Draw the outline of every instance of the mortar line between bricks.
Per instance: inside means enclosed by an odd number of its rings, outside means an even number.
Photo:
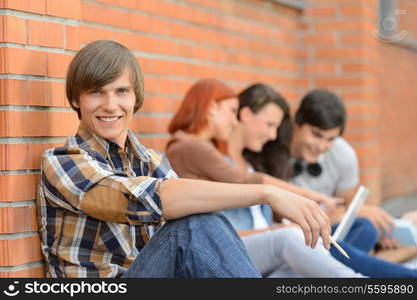
[[[0,234],[0,241],[3,240],[12,240],[24,238],[28,237],[37,236],[38,234],[38,232],[36,231],[32,231],[30,232],[25,232],[6,234]]]
[[[31,262],[15,266],[0,266],[0,273],[11,272],[15,272],[30,269],[36,267],[42,266],[44,265],[42,261],[38,261],[34,262]]]
[[[17,207],[31,207],[35,206],[35,200],[23,200],[25,201],[7,202],[0,202],[0,208]]]

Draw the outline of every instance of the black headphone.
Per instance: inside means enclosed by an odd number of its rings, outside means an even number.
[[[310,176],[316,177],[320,176],[323,170],[322,169],[321,165],[318,163],[308,163],[306,169]],[[296,160],[293,165],[294,178],[295,177],[299,175],[303,172],[304,167],[301,161],[297,160]]]

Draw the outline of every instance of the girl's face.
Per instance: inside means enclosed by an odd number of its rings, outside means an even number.
[[[237,124],[237,115],[238,107],[239,103],[237,97],[226,99],[219,102],[214,102],[210,111],[208,119],[209,125],[212,130],[213,138],[218,140],[225,141],[229,138],[230,134],[233,129]]]
[[[256,113],[252,112],[249,107],[242,108],[240,114],[240,124],[243,130],[244,147],[255,152],[260,152],[265,144],[269,141],[275,140],[277,137],[277,130],[283,119],[284,113],[278,105],[274,103],[268,103]]]

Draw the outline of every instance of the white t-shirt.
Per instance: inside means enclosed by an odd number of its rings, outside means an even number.
[[[304,166],[302,173],[291,179],[291,182],[296,185],[316,191],[329,196],[334,196],[335,192],[350,189],[359,184],[359,169],[357,156],[355,151],[346,140],[338,136],[334,141],[330,150],[323,154],[318,161],[322,168],[322,174],[316,177],[309,174]]]

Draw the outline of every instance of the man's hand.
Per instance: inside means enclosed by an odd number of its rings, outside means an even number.
[[[267,201],[275,212],[299,225],[303,232],[305,237],[306,245],[314,248],[320,235],[323,239],[323,243],[326,249],[330,249],[329,237],[331,232],[329,219],[325,212],[323,212],[317,204],[309,199],[294,193],[271,186],[269,187],[267,195]]]
[[[387,213],[381,208],[377,206],[368,204],[364,204],[360,210],[358,214],[359,216],[367,218],[374,224],[378,231],[382,239],[391,235],[394,228],[394,219]]]
[[[324,209],[328,216],[332,216],[335,212],[338,205],[340,205],[344,203],[344,199],[343,198],[335,197],[330,197],[326,195],[320,193],[314,192],[308,197],[310,198],[321,205]]]
[[[396,249],[400,247],[400,246],[397,240],[393,238],[387,237],[383,237],[378,243],[382,249]]]

